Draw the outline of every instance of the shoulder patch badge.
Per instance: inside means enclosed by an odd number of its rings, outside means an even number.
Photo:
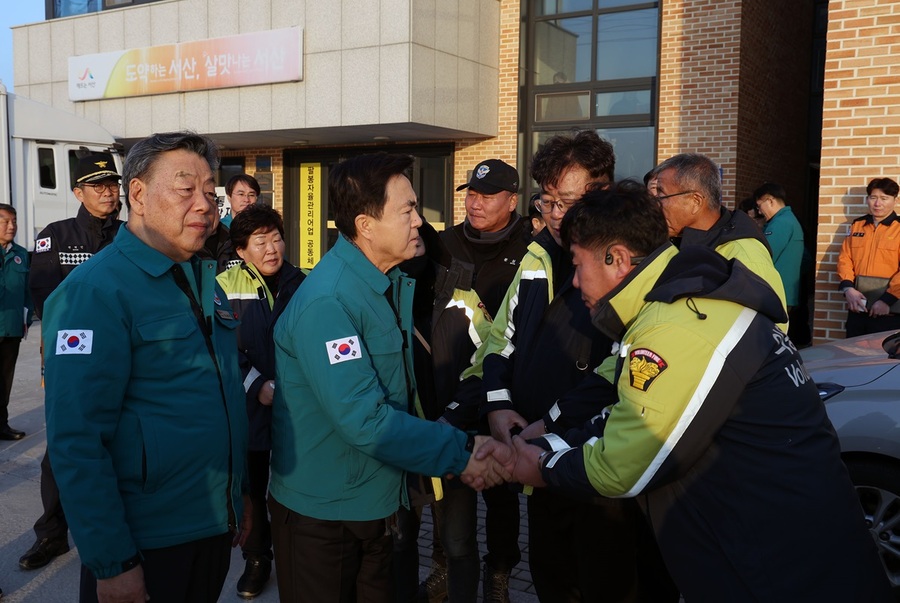
[[[35,253],[41,253],[46,252],[51,250],[51,237],[46,237],[36,240],[35,245]]]
[[[361,350],[358,339],[355,335],[350,337],[333,340],[326,342],[327,351],[330,364],[335,364],[351,360],[362,358]]]
[[[647,391],[652,383],[668,366],[667,362],[660,356],[651,350],[644,348],[640,348],[630,352],[629,357],[629,362],[630,382],[631,386],[642,391]]]
[[[93,331],[81,329],[58,330],[56,350],[56,355],[75,354],[91,354],[92,348]]]

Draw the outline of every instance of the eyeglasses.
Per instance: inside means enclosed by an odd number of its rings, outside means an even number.
[[[565,214],[573,206],[578,202],[578,199],[546,199],[542,198],[535,201],[535,207],[543,213],[550,214],[555,207],[560,213]]]
[[[255,192],[246,193],[242,192],[234,193],[231,196],[241,199],[245,198],[253,200],[257,200],[258,196]]]
[[[765,196],[765,197],[758,198],[756,207],[757,211],[761,211],[762,206],[774,200],[772,197]]]
[[[658,202],[662,202],[664,200],[669,198],[687,194],[692,194],[696,191],[688,190],[686,191],[659,196],[658,195],[655,197]]]
[[[102,194],[107,191],[114,192],[119,192],[119,183],[112,182],[114,183],[100,184],[96,184],[86,183],[81,185],[82,187],[86,187],[91,189],[98,194]]]

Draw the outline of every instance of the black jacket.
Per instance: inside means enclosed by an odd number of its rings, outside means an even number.
[[[228,269],[241,263],[241,258],[237,255],[230,238],[230,229],[220,222],[218,227],[206,241],[204,247],[197,252],[197,256],[203,259],[217,261],[217,275]]]
[[[686,600],[703,602],[812,601],[891,601],[889,590],[854,490],[840,456],[839,441],[797,351],[775,322],[785,319],[778,295],[738,261],[727,260],[708,248],[688,246],[676,254],[669,245],[650,256],[601,301],[594,319],[597,328],[621,343],[615,380],[620,400],[581,434],[566,434],[569,446],[543,458],[542,474],[549,485],[577,495],[636,496],[649,517],[666,564]]]
[[[526,221],[517,218],[506,238],[494,244],[487,244],[483,247],[466,239],[462,224],[455,227],[456,232],[445,231],[440,234],[426,221],[419,230],[425,249],[425,255],[403,263],[401,269],[416,280],[413,314],[417,335],[414,341],[414,359],[418,391],[425,418],[435,420],[444,415],[446,407],[456,399],[463,372],[470,367],[477,347],[472,335],[474,329],[492,320],[490,309],[499,306],[499,301],[483,302],[482,293],[491,301],[504,278],[512,279],[518,265],[516,254],[523,253],[527,244],[521,233]],[[450,411],[444,418],[460,428],[473,428],[478,415],[466,416]],[[453,256],[446,244],[448,240],[459,256]]]
[[[479,241],[479,233],[470,227],[466,221],[442,232],[440,238],[451,257],[457,260],[461,271],[455,286],[466,290],[475,289],[489,314],[495,316],[531,240],[531,221],[525,217],[515,216],[514,221],[505,237],[496,242]]]
[[[82,204],[75,217],[51,223],[37,235],[32,259],[29,280],[29,284],[37,316],[41,318],[44,302],[68,274],[99,251],[111,243],[123,222],[113,215],[103,219],[92,216]]]
[[[771,253],[771,249],[766,238],[752,218],[742,211],[732,211],[723,207],[720,210],[720,216],[716,223],[709,229],[704,231],[688,227],[684,229],[680,237],[672,240],[680,248],[690,246],[701,246],[713,249],[728,242],[743,239],[754,239],[760,242]]]
[[[462,373],[471,366],[476,349],[469,330],[474,320],[483,324],[494,320],[531,240],[531,225],[529,219],[514,215],[513,220],[499,239],[490,242],[464,222],[439,234],[443,248],[434,286],[434,303],[431,328],[433,342],[434,382],[438,394],[436,402],[439,407],[448,407],[442,418],[458,427],[486,431],[486,424],[480,424],[478,409],[481,392],[481,378],[473,376],[464,377]],[[450,303],[465,296],[476,298],[468,301],[468,311],[474,313],[471,319],[466,316],[464,308]]]
[[[511,407],[530,423],[543,418],[558,400],[569,393],[592,374],[591,370],[610,354],[612,342],[598,333],[591,324],[590,314],[573,282],[574,271],[569,253],[557,244],[548,231],[543,230],[529,247],[524,267],[535,274],[529,278],[520,277],[515,283],[517,302],[512,312],[513,335],[508,343],[514,348],[509,356],[496,352],[492,343],[484,360],[484,393],[498,392],[497,396],[489,396],[489,400],[482,399],[481,413]],[[600,410],[593,391],[584,391],[579,395],[588,401],[589,412],[577,416],[578,425]],[[512,400],[506,400],[498,393],[509,391]],[[611,393],[610,384],[600,381],[599,385]],[[504,332],[509,332],[509,322],[504,315]],[[547,274],[552,274],[554,283],[549,282]]]

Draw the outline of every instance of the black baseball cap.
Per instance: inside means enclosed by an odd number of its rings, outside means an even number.
[[[457,192],[470,187],[481,194],[492,195],[503,191],[518,192],[519,176],[516,169],[503,161],[498,159],[490,159],[480,162],[473,171],[469,182],[456,188]]]
[[[115,170],[115,163],[110,155],[97,153],[88,155],[79,159],[74,175],[74,181],[75,185],[90,183],[111,179],[119,180],[121,177]]]

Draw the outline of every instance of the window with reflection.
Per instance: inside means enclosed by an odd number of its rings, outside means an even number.
[[[658,9],[628,11],[599,15],[597,29],[597,80],[614,80],[641,77],[654,77],[657,73],[658,36]]]
[[[536,16],[542,16],[589,10],[593,9],[593,0],[538,0],[536,3]]]
[[[536,112],[535,122],[553,122],[579,120],[585,120],[590,118],[590,91],[567,93],[537,94]]]
[[[591,68],[594,49],[592,35],[593,19],[588,16],[568,19],[557,19],[538,22],[535,27],[534,39],[535,59],[533,66],[536,85],[553,84],[564,84],[572,82],[584,82],[592,79]]]
[[[62,17],[87,14],[101,10],[101,0],[54,0],[55,17]]]
[[[40,188],[52,189],[56,189],[56,168],[54,154],[54,149],[51,147],[39,147],[38,152],[39,180]]]
[[[596,115],[601,117],[608,116],[637,115],[651,115],[651,90],[631,90],[612,92],[601,92],[596,95]]]
[[[643,127],[603,128],[597,128],[597,133],[612,144],[615,150],[616,158],[616,166],[615,175],[617,180],[633,178],[641,182],[644,175],[655,166],[655,127],[651,126]]]
[[[160,1],[163,0],[47,0],[45,5],[46,19],[51,19],[88,14],[105,10]]]
[[[524,119],[523,168],[542,142],[556,134],[578,129],[592,128],[614,145],[617,157],[616,178],[641,177],[655,164],[658,60],[659,54],[659,2],[628,0],[530,0],[524,5],[526,26],[522,30],[523,63],[527,65],[522,103]],[[534,192],[535,184],[529,181],[528,194]]]

